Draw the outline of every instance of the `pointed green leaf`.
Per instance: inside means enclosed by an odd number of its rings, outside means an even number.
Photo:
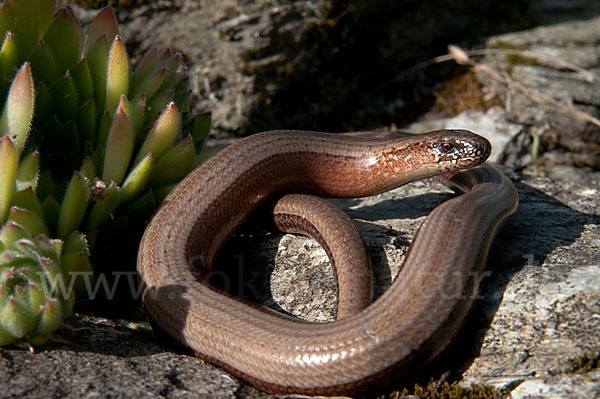
[[[55,260],[55,256],[60,256],[61,250],[62,252],[62,247],[63,241],[59,239],[48,239],[48,241],[52,246],[56,255],[49,256],[45,256],[47,257],[57,264],[59,263],[58,260]],[[45,236],[38,236],[38,240],[39,239]]]
[[[2,69],[2,75],[0,75],[1,82],[0,83],[0,95],[4,98],[10,84],[20,65],[20,59],[18,47],[15,39],[11,32],[7,31],[5,35],[1,50],[0,51],[0,65]]]
[[[164,91],[175,88],[185,77],[185,69],[181,66],[176,69],[172,71],[166,76],[158,89],[159,92]]]
[[[84,102],[92,98],[93,94],[93,83],[91,73],[88,64],[87,59],[84,58],[72,69],[71,74],[74,80],[80,102]]]
[[[88,181],[94,181],[94,180],[97,176],[97,172],[96,167],[90,157],[86,157],[83,162],[82,166],[80,169],[81,172]]]
[[[189,112],[190,101],[192,96],[192,92],[193,91],[189,90],[185,92],[179,92],[174,95],[173,100],[177,106],[179,110],[183,113],[185,113]]]
[[[96,177],[97,176],[99,175],[100,168],[102,165],[103,160],[104,156],[104,151],[102,147],[101,146],[97,146],[91,157],[92,161],[96,168],[97,173]]]
[[[106,35],[103,35],[94,42],[87,53],[87,59],[93,83],[93,95],[97,110],[101,110],[104,109],[105,99],[106,96],[108,59],[109,43]]]
[[[51,197],[47,196],[42,202],[42,209],[45,223],[48,228],[54,233],[57,229],[60,211],[60,204]]]
[[[192,90],[190,88],[190,83],[189,79],[185,78],[187,79],[183,79],[174,87],[175,92],[190,92],[191,94]]]
[[[2,289],[2,283],[6,283],[7,279],[11,278],[10,272],[16,268],[29,267],[33,264],[32,263],[31,259],[21,255],[16,249],[8,249],[3,255],[0,259],[0,292]],[[19,243],[14,243],[12,247],[17,247]],[[1,306],[2,300],[0,297],[0,308]]]
[[[41,81],[37,84],[36,91],[36,99],[34,115],[34,126],[41,124],[49,118],[53,111],[53,105],[51,96],[47,86]],[[35,139],[35,134],[31,137]]]
[[[48,196],[54,198],[56,194],[53,179],[52,181],[51,172],[48,170],[41,172],[40,174],[36,191],[39,199],[44,199]]]
[[[49,236],[50,234],[45,224],[40,215],[35,213],[32,211],[14,206],[10,209],[8,220],[13,222],[22,227],[31,235],[36,235],[43,234]]]
[[[87,239],[85,234],[78,231],[75,231],[64,240],[62,251],[62,255],[76,253],[81,253],[89,257],[89,251]]]
[[[159,67],[158,58],[158,53],[156,48],[152,48],[147,52],[142,59],[137,65],[135,71],[132,76],[131,87],[137,92],[141,92],[141,90],[137,90],[137,86],[149,76],[153,72]]]
[[[89,28],[85,45],[84,56],[87,54],[91,47],[97,40],[103,36],[105,36],[108,41],[112,41],[117,34],[118,36],[118,24],[112,7],[109,4],[108,6],[99,11]]]
[[[14,222],[8,222],[3,225],[0,231],[0,239],[6,247],[11,247],[12,249],[14,243],[22,239],[28,239],[32,236],[21,226]]]
[[[62,75],[65,74],[60,72],[51,49],[48,47],[44,41],[40,40],[35,47],[31,56],[30,60],[34,76],[36,77],[36,81],[45,83],[47,86],[51,84]]]
[[[14,298],[10,298],[7,302],[3,309],[0,310],[0,323],[9,334],[17,338],[23,338],[33,330],[35,326],[35,317],[25,308],[22,305],[18,304]]]
[[[46,281],[51,285],[52,285],[54,290],[57,291],[59,287],[57,287],[57,277],[60,273],[60,269],[58,264],[50,259],[41,258],[39,264],[39,265],[44,271],[46,275]]]
[[[121,95],[119,101],[117,108],[117,110],[122,109],[129,120],[132,121],[133,116],[132,113],[132,108],[130,103],[125,95]]]
[[[8,97],[0,118],[0,134],[4,135],[8,134],[15,139],[15,143],[20,154],[28,137],[33,116],[35,96],[30,64],[26,62],[18,72],[10,88]]]
[[[35,213],[40,216],[44,214],[43,213],[41,205],[32,187],[28,187],[24,189],[16,192],[14,192],[12,200],[12,205]]]
[[[36,244],[37,250],[41,256],[51,259],[53,262],[58,263],[59,261],[59,255],[57,246],[57,241],[63,242],[59,240],[50,240],[47,236],[43,235],[39,235],[33,238]]]
[[[16,190],[23,190],[30,186],[33,189],[36,189],[39,176],[39,151],[34,151],[33,153],[29,154],[21,160],[18,169]]]
[[[171,72],[182,67],[183,67],[183,57],[181,53],[177,52],[172,55],[172,56],[167,62],[165,65],[169,72]]]
[[[35,310],[38,310],[42,308],[44,303],[46,302],[46,298],[43,292],[43,290],[38,287],[36,283],[30,282],[28,285],[28,294],[30,302],[31,308]]]
[[[161,84],[162,81],[167,71],[164,67],[154,72],[133,89],[132,96],[136,96],[143,93],[148,98],[152,97]]]
[[[111,46],[108,57],[108,71],[107,80],[106,103],[106,108],[110,113],[114,113],[118,105],[121,95],[127,96],[129,92],[129,62],[126,49],[124,44],[117,34]]]
[[[77,114],[77,126],[81,139],[84,143],[89,143],[89,148],[94,148],[96,141],[96,110],[94,101],[91,99],[82,104]]]
[[[30,306],[29,295],[29,291],[24,283],[23,285],[19,284],[13,288],[13,298],[21,305],[25,308],[29,309],[31,314],[36,314],[32,307]]]
[[[195,155],[194,146],[192,138],[193,137],[189,136],[181,141],[159,159],[156,163],[155,171],[152,177],[151,183],[151,187],[156,188],[177,183],[192,171]]]
[[[17,338],[12,335],[4,328],[0,325],[0,346],[7,346],[12,344],[16,342]],[[1,307],[0,305],[0,309],[4,306],[2,305]]]
[[[88,293],[87,286],[94,281],[94,275],[92,267],[87,256],[82,253],[69,253],[69,254],[62,255],[60,265],[64,275],[69,277],[67,279],[69,286],[73,286],[77,298],[86,298]],[[71,280],[75,278],[75,282]],[[86,285],[86,279],[88,280]]]
[[[132,123],[133,129],[136,135],[141,130],[144,123],[146,108],[145,110],[146,96],[142,93],[132,99],[131,105]]]
[[[167,64],[172,57],[173,56],[173,52],[170,48],[166,48],[158,57],[158,61],[159,65],[164,66]]]
[[[38,252],[36,247],[32,239],[23,239],[14,243],[13,247],[18,254],[22,257],[30,260],[37,263],[41,260],[41,256]]]
[[[38,39],[38,25],[36,11],[31,0],[6,0],[2,5],[0,12],[0,32],[11,31],[15,37],[19,46],[19,52],[23,60],[29,56]]]
[[[10,207],[11,199],[15,189],[15,183],[18,167],[18,151],[14,142],[9,136],[5,136],[0,139],[0,171],[3,171],[0,174],[0,225],[5,223]]]
[[[135,142],[135,136],[130,122],[123,108],[119,107],[114,117],[107,141],[103,166],[102,180],[107,183],[114,181],[117,185],[121,184],[129,166],[132,155]]]
[[[153,123],[169,104],[173,101],[174,94],[175,93],[171,90],[155,94],[147,103],[146,121],[149,123]]]
[[[79,60],[83,37],[83,32],[80,24],[70,8],[66,7],[57,12],[54,20],[45,33],[43,40],[52,51],[59,73],[63,74],[67,71],[73,69]]]
[[[39,343],[44,341],[39,341],[41,337],[47,338],[47,335],[51,333],[57,329],[64,318],[68,315],[63,312],[63,307],[58,299],[50,298],[45,304],[41,312],[39,321],[35,329],[36,341]]]
[[[56,7],[55,0],[34,0],[32,1],[36,11],[38,26],[38,32],[39,36],[43,36],[52,22],[54,18],[55,9]]]
[[[194,120],[191,134],[194,140],[196,151],[200,152],[202,145],[202,141],[210,134],[211,126],[211,113],[202,113],[204,114],[197,115]]]
[[[69,72],[68,72],[53,83],[49,88],[50,93],[54,102],[54,109],[59,118],[63,121],[68,121],[73,119],[76,117],[79,103],[74,81]]]
[[[154,163],[152,154],[147,154],[134,168],[129,174],[123,184],[121,192],[121,205],[125,205],[128,204],[138,196],[147,185],[151,177]]]
[[[138,164],[145,155],[151,152],[155,159],[160,159],[173,145],[176,140],[180,127],[181,121],[181,117],[174,103],[170,103],[155,123],[146,138],[133,164]]]
[[[108,137],[112,123],[112,118],[111,114],[107,111],[105,111],[100,121],[98,131],[97,144],[105,148]]]
[[[79,228],[84,217],[87,204],[89,197],[89,192],[88,183],[84,176],[79,172],[75,172],[68,186],[64,196],[60,210],[57,233],[59,238],[63,239]]]

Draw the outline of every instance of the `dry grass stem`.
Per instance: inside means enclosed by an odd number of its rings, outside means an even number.
[[[532,89],[502,73],[489,65],[475,62],[468,56],[470,55],[458,46],[448,45],[449,55],[436,58],[437,62],[442,62],[451,59],[462,65],[469,65],[477,72],[483,72],[487,74],[492,78],[504,84],[517,90],[525,95],[535,102],[542,104],[552,105],[561,112],[574,118],[586,121],[600,127],[600,120],[587,113],[574,108],[571,104],[566,105],[549,96]],[[596,75],[591,74],[592,78]]]

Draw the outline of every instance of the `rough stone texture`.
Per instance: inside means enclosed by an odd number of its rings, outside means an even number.
[[[469,128],[490,137],[496,148],[494,158],[525,171],[517,174],[509,166],[502,169],[514,180],[520,195],[520,208],[490,254],[482,297],[457,343],[432,368],[428,376],[438,377],[450,369],[452,379],[462,379],[463,384],[490,384],[510,392],[512,398],[579,398],[600,396],[600,371],[597,360],[589,369],[576,366],[586,358],[597,359],[600,346],[600,234],[599,175],[590,164],[563,161],[566,154],[577,160],[585,156],[597,157],[595,129],[560,116],[556,111],[523,100],[518,107],[513,94],[504,96],[507,101],[504,109],[494,108],[485,112],[466,112],[456,118],[409,126],[409,130],[420,131],[445,127]],[[55,340],[33,354],[24,349],[0,348],[0,398],[9,397],[131,397],[144,396],[236,398],[269,397],[210,365],[160,346],[147,330],[127,328],[102,318],[76,314],[56,333]],[[226,283],[262,304],[311,320],[331,320],[335,311],[335,283],[323,250],[309,238],[243,232],[232,240],[224,251],[221,269],[244,277],[241,281],[227,276]],[[416,182],[380,196],[363,199],[336,201],[357,221],[373,261],[378,295],[390,285],[414,234],[429,212],[452,194],[435,180]],[[490,39],[489,44],[503,40],[576,62],[598,74],[598,18]],[[560,101],[570,98],[582,99],[578,106],[597,114],[597,81],[584,83],[576,74],[544,65],[520,65],[509,71],[526,84],[538,83],[541,91],[554,87]],[[226,14],[215,25],[236,36],[236,27],[253,25],[236,13]],[[173,10],[160,11],[166,26],[153,25],[141,10],[141,22],[131,21],[130,30],[143,23],[156,30],[174,27]],[[543,163],[533,160],[530,146],[532,133],[545,139]],[[222,82],[222,88],[244,87],[243,76],[235,73]],[[594,2],[572,1],[576,12],[595,12]],[[542,1],[535,3],[547,10],[566,5],[563,1]],[[289,11],[287,3],[278,8],[271,2],[248,2],[254,5]],[[223,126],[234,126],[231,111],[223,111]],[[138,38],[141,47],[151,45],[150,34]],[[499,69],[506,63],[506,56],[491,60]],[[217,55],[213,63],[229,74],[228,66],[220,66]],[[218,37],[196,39],[221,43]],[[226,89],[215,90],[215,102]],[[188,4],[190,16],[197,10]],[[209,87],[213,88],[214,78],[208,78]],[[584,46],[580,40],[592,40]]]
[[[119,10],[122,34],[137,59],[150,47],[171,47],[183,53],[189,62],[199,107],[213,112],[215,129],[238,134],[278,128],[289,128],[339,131],[351,126],[355,128],[403,120],[432,99],[431,86],[452,69],[450,64],[412,75],[409,80],[396,79],[400,73],[420,61],[445,53],[447,43],[472,42],[484,34],[505,31],[507,24],[522,24],[527,14],[529,0],[513,0],[501,2],[490,0],[438,0],[426,2],[377,0],[251,1],[232,0],[216,1],[175,1],[175,6],[163,9],[147,6],[133,11]]]
[[[12,349],[0,348],[0,398],[124,398],[163,397],[174,398],[195,397],[228,398],[242,397],[247,398],[263,398],[268,396],[255,389],[242,385],[215,367],[211,367],[192,357],[177,355],[158,345],[151,332],[144,330],[134,330],[102,318],[76,314],[67,320],[67,324],[54,335],[54,340],[35,353],[22,349]]]
[[[600,308],[597,303],[600,296],[600,208],[597,202],[598,193],[597,184],[593,187],[572,183],[558,183],[551,180],[522,175],[518,186],[521,199],[520,209],[510,230],[509,245],[503,249],[502,255],[490,261],[492,272],[495,264],[500,268],[497,274],[493,273],[490,285],[496,288],[491,296],[484,299],[480,312],[495,309],[495,313],[483,338],[477,357],[463,376],[466,383],[485,382],[501,387],[518,387],[513,393],[514,399],[537,393],[555,397],[592,397],[600,394],[600,373],[597,369],[585,374],[586,378],[569,372],[571,361],[587,354],[598,357],[599,338],[597,333],[600,322]]]
[[[504,34],[490,38],[487,42],[488,49],[517,50],[523,54],[497,54],[487,56],[483,62],[502,72],[508,77],[525,87],[531,92],[540,93],[561,103],[600,119],[600,28],[600,18],[591,6],[589,16],[586,20],[563,22],[555,25],[539,27],[528,31]],[[516,136],[502,161],[520,170],[538,174],[544,174],[559,179],[581,178],[584,174],[573,173],[572,166],[582,168],[596,178],[600,165],[600,120],[595,124],[572,116],[552,105],[543,104],[513,87],[498,83],[485,73],[480,73],[481,79],[491,93],[496,93],[503,99],[509,120],[525,125],[524,129]],[[567,62],[579,67],[584,71],[575,71],[566,66]]]

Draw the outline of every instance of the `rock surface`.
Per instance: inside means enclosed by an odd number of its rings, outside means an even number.
[[[582,183],[590,184],[594,180],[598,180],[600,167],[600,67],[600,17],[596,16],[585,20],[564,22],[555,25],[539,27],[529,31],[504,34],[490,38],[487,42],[488,50],[493,51],[483,62],[504,74],[504,78],[513,82],[507,85],[492,78],[488,73],[480,72],[479,76],[490,91],[502,97],[508,119],[525,127],[512,141],[511,148],[502,161],[518,169],[537,174],[544,174],[559,180],[583,179]],[[586,171],[587,179],[583,173],[574,172],[571,167]],[[523,148],[529,148],[528,152],[523,152]],[[548,104],[553,101],[560,105]]]
[[[446,127],[470,128],[490,137],[495,146],[494,160],[510,164],[501,169],[514,180],[520,196],[520,209],[491,251],[482,296],[456,345],[432,366],[430,375],[437,378],[449,369],[453,379],[461,379],[464,384],[489,384],[510,393],[512,398],[579,398],[600,396],[599,336],[600,320],[600,179],[597,165],[598,128],[566,117],[554,109],[539,105],[482,76],[482,81],[504,99],[504,105],[484,112],[467,112],[453,118],[412,125],[407,130],[420,131]],[[54,340],[34,353],[19,348],[0,348],[0,397],[175,397],[258,398],[269,397],[215,367],[189,356],[179,355],[158,344],[149,331],[89,315],[75,314],[57,333]],[[312,239],[287,235],[251,235],[234,239],[228,246],[230,268],[244,276],[241,290],[261,303],[309,320],[331,320],[335,312],[335,283],[324,252]],[[382,195],[363,199],[336,201],[357,221],[373,261],[378,296],[390,285],[414,234],[429,212],[452,195],[440,183],[431,180],[416,182]],[[489,39],[489,47],[502,43],[582,64],[590,72],[600,74],[597,29],[600,20],[587,18],[583,20]],[[567,104],[572,97],[576,106],[598,116],[598,80],[586,81],[580,74],[550,65],[515,65],[507,69],[507,56],[494,56],[484,60],[513,78]],[[232,42],[221,49],[216,45],[213,72],[221,68],[227,79],[215,93],[235,97],[238,90],[248,84],[243,74],[233,73],[219,63],[236,44],[237,26],[253,26],[252,14],[227,13],[224,5],[222,19],[207,24],[227,39],[196,36],[196,41]],[[241,112],[222,109],[221,125],[228,128],[243,122],[234,115],[245,115],[247,103],[241,102]],[[290,6],[269,2],[248,2],[275,11],[260,18],[281,17]],[[175,29],[172,21],[160,27],[151,24],[140,10],[141,23],[131,19],[128,32],[134,32],[139,23],[154,29]],[[534,135],[542,138],[537,161],[531,154]],[[138,37],[140,48],[151,45],[151,35]],[[538,6],[561,7],[562,1],[539,1]],[[587,1],[567,2],[576,8]],[[173,21],[168,9],[161,18]],[[197,9],[187,3],[192,17]],[[595,10],[592,1],[586,11]],[[207,80],[212,92],[212,76]]]
[[[162,9],[146,6],[131,13],[120,11],[121,33],[138,59],[151,47],[171,47],[182,52],[190,63],[190,70],[200,107],[213,113],[215,129],[238,134],[278,128],[287,128],[340,131],[349,126],[356,128],[397,121],[421,108],[431,97],[431,86],[451,69],[443,67],[412,75],[409,80],[397,79],[399,74],[416,63],[445,52],[448,42],[472,42],[474,38],[506,29],[505,20],[523,24],[527,14],[528,0],[511,0],[500,3],[492,0],[438,0],[423,2],[377,0],[348,2],[339,0],[290,1],[284,0],[256,1],[227,0],[215,2],[209,1],[186,0],[175,2],[178,6]]]

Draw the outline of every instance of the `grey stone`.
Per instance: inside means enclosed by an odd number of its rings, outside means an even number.
[[[580,129],[590,127],[571,120],[544,106],[530,113],[537,104],[496,86],[505,99],[504,110],[495,109],[482,113],[467,112],[454,119],[409,127],[413,132],[445,127],[469,128],[491,137],[497,148],[496,159],[509,165],[500,167],[515,182],[520,194],[520,209],[491,250],[481,297],[456,344],[432,366],[431,376],[438,377],[448,370],[464,384],[490,384],[507,391],[515,398],[579,398],[600,396],[600,372],[597,366],[586,370],[573,365],[585,358],[597,358],[600,345],[600,236],[599,173],[591,168],[597,153],[593,131],[584,134]],[[99,317],[74,314],[55,335],[53,341],[32,353],[25,349],[0,348],[0,397],[103,397],[109,398],[148,396],[242,398],[269,397],[215,367],[162,346],[146,329],[127,327]],[[312,321],[331,321],[335,312],[335,280],[322,249],[311,239],[287,235],[244,233],[232,239],[222,260],[247,279],[237,285],[259,303]],[[357,221],[372,259],[378,296],[391,284],[416,231],[431,210],[453,194],[434,180],[416,182],[376,197],[336,201]],[[264,18],[284,15],[287,6],[268,2],[250,2],[256,7],[267,7],[271,14],[230,12],[226,1],[214,6],[217,17],[212,23],[203,20],[193,2],[186,2],[184,8],[194,22],[217,30],[215,34],[203,36],[193,30],[199,53],[189,53],[203,59],[214,69],[205,72],[216,105],[220,94],[234,100],[247,82],[242,74],[231,73],[233,65],[221,66],[219,59],[239,60],[246,32],[251,32],[257,14]],[[591,70],[598,70],[598,18],[502,36],[502,40],[549,55],[567,56]],[[582,109],[598,112],[596,83],[591,84],[577,75],[552,66],[520,65],[510,71],[525,84],[539,83],[538,89],[564,102],[570,98],[585,99]],[[165,29],[172,38],[157,45],[177,44],[173,10],[158,11],[163,24],[152,22],[142,10],[124,31],[139,32],[140,48],[154,44],[142,25],[155,30]],[[546,141],[542,161],[536,160],[531,149],[535,134]],[[223,126],[235,126],[236,105],[221,111]],[[213,91],[215,70],[227,77],[221,89]],[[545,7],[561,7],[565,2],[544,2]],[[308,16],[320,17],[318,8],[307,10]],[[216,44],[224,38],[232,44],[222,48]],[[507,60],[501,57],[495,65],[501,69]],[[241,99],[241,116],[248,105]],[[198,87],[206,87],[203,79],[197,80]]]
[[[172,398],[197,397],[231,398],[238,397],[261,398],[267,395],[252,388],[246,387],[220,370],[192,357],[178,355],[158,345],[151,332],[142,329],[135,330],[103,318],[76,314],[67,320],[63,328],[59,329],[48,344],[32,353],[25,349],[0,348],[0,397],[57,398],[101,398],[168,397]]]
[[[488,45],[493,46],[497,43],[507,43],[519,47],[527,47],[533,44],[537,45],[544,44],[550,45],[554,48],[559,47],[575,46],[582,45],[586,43],[598,43],[600,40],[600,31],[594,28],[600,24],[600,17],[594,17],[593,11],[589,10],[587,17],[580,20],[566,22],[544,26],[540,26],[530,30],[522,32],[516,32],[495,36],[488,41]]]
[[[414,90],[415,80],[430,89],[447,69],[438,68],[410,76],[411,84],[397,79],[399,74],[420,61],[443,53],[449,40],[459,42],[470,39],[474,32],[500,30],[508,16],[520,15],[524,19],[528,2],[520,0],[505,1],[501,4],[492,0],[444,1],[403,3],[384,0],[369,1],[305,0],[246,1],[230,0],[216,2],[188,0],[173,2],[173,6],[165,8],[147,6],[132,12],[119,10],[122,34],[136,61],[151,47],[170,47],[183,53],[189,63],[194,92],[198,96],[197,109],[212,111],[215,131],[239,134],[279,128],[290,128],[340,131],[346,126],[362,128],[370,124],[397,120],[399,115],[417,107],[431,95],[431,89]]]
[[[499,96],[503,101],[508,120],[525,125],[523,129],[509,144],[500,160],[518,170],[536,174],[544,174],[560,180],[578,179],[582,184],[591,184],[599,178],[600,162],[600,122],[592,123],[541,99],[538,93],[577,111],[584,112],[598,120],[600,116],[600,40],[600,17],[593,17],[593,8],[590,3],[590,14],[584,19],[535,28],[527,31],[510,33],[492,37],[486,42],[489,50],[499,49],[500,53],[489,55],[482,61],[526,89],[527,93],[513,85],[507,86],[491,78],[489,74],[481,71],[478,76],[488,91]],[[564,7],[566,2],[540,2],[547,7]],[[503,52],[511,49],[520,53],[508,55]],[[591,2],[575,2],[580,6]]]

